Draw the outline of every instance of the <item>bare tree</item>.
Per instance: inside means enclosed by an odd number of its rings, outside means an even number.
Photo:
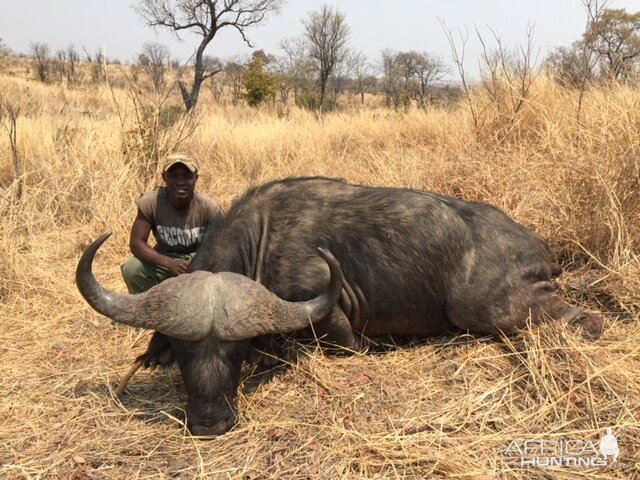
[[[310,54],[312,58],[316,60],[318,71],[318,81],[320,89],[320,109],[323,110],[327,83],[337,64],[343,60],[347,52],[346,46],[349,34],[349,29],[346,23],[344,14],[325,5],[319,11],[311,12],[308,20],[304,22],[305,36],[309,41],[311,49]]]
[[[92,55],[87,48],[88,47],[82,46],[83,51],[85,55],[85,61],[90,64],[91,63],[93,62],[93,58]]]
[[[106,58],[103,50],[99,48],[97,49],[95,54],[93,55],[89,52],[87,48],[83,46],[83,49],[87,63],[91,64],[91,72],[92,82],[97,83],[106,80]]]
[[[392,100],[395,108],[402,104],[407,107],[412,99],[416,101],[422,109],[426,109],[428,94],[450,70],[441,59],[426,52],[411,51],[395,53],[388,51],[383,51],[382,67],[387,93],[387,102],[389,106]]]
[[[49,78],[51,71],[52,60],[50,56],[50,50],[48,44],[36,42],[31,44],[31,50],[35,63],[37,78],[42,82],[46,82]]]
[[[203,62],[204,68],[210,71],[221,71],[223,68],[223,62],[217,57],[206,55],[203,58]]]
[[[240,59],[236,59],[227,62],[224,67],[225,78],[231,93],[233,105],[237,105],[240,101],[242,97],[242,81],[245,70],[245,62]]]
[[[442,27],[450,44],[452,57],[460,76],[463,94],[468,103],[476,135],[478,141],[486,137],[485,127],[490,126],[486,113],[490,111],[497,112],[500,121],[494,124],[496,138],[500,141],[506,140],[517,128],[519,115],[529,98],[531,85],[539,70],[537,63],[537,56],[534,52],[533,27],[528,27],[526,44],[511,51],[505,48],[499,35],[491,31],[498,47],[490,51],[480,32],[475,30],[482,47],[482,56],[480,61],[481,77],[479,88],[472,88],[464,66],[464,56],[468,35],[459,33],[459,45],[450,29],[441,21]],[[478,90],[482,91],[486,95],[475,95]]]
[[[6,131],[9,137],[9,141],[11,148],[13,168],[13,178],[16,185],[16,189],[14,195],[14,200],[18,200],[21,198],[23,189],[23,169],[22,164],[18,150],[17,133],[17,120],[20,113],[20,109],[0,96],[0,123]],[[5,189],[6,187],[0,183],[0,188]]]
[[[213,98],[217,102],[219,102],[223,93],[223,87],[224,85],[222,79],[220,79],[218,74],[209,77],[208,87]],[[219,73],[223,70],[223,62],[217,57],[205,55],[203,58],[204,69],[211,72],[215,71]]]
[[[588,86],[598,75],[598,68],[599,56],[597,44],[599,34],[604,34],[604,26],[610,23],[602,20],[610,0],[582,0],[587,16],[587,21],[585,31],[581,39],[575,42],[569,47],[558,47],[547,57],[545,64],[549,72],[553,74],[555,80],[562,86],[577,89],[579,93],[576,112],[576,122],[580,126],[582,122],[582,107]],[[607,77],[610,72],[606,69]]]
[[[581,84],[585,74],[583,66],[585,65],[582,48],[580,43],[575,43],[568,47],[557,47],[552,50],[545,60],[544,63],[547,72],[551,74],[556,82],[563,87],[575,88],[579,88]]]
[[[6,45],[2,39],[1,37],[0,39],[0,56],[10,55],[11,53],[11,49]]]
[[[412,79],[415,77],[417,65],[420,60],[420,53],[413,51],[409,51],[407,52],[401,52],[397,53],[394,60],[393,60],[396,67],[403,80],[402,85],[405,94],[410,94],[412,89]]]
[[[223,81],[220,77],[220,74],[210,78],[207,84],[212,97],[215,102],[220,103],[224,90],[224,86]]]
[[[583,37],[581,44],[581,79],[579,87],[578,105],[576,111],[576,122],[580,127],[582,123],[582,109],[588,85],[592,80],[594,73],[594,60],[595,56],[592,47],[593,37]],[[587,14],[587,30],[588,32],[599,19],[604,9],[606,9],[610,0],[581,0],[584,6]]]
[[[475,30],[483,50],[481,65],[481,86],[497,109],[508,120],[505,127],[499,132],[499,140],[505,139],[511,132],[516,123],[517,117],[529,98],[531,86],[540,69],[537,63],[537,55],[534,55],[533,29],[530,25],[527,31],[527,43],[512,51],[507,50],[502,43],[500,36],[492,30],[497,47],[493,50],[489,51],[483,38],[479,31]]]
[[[313,66],[307,55],[310,46],[304,37],[282,40],[280,45],[285,54],[278,62],[279,73],[282,82],[288,82],[293,91],[295,105],[299,105],[299,97],[300,93],[309,87]],[[281,91],[287,89],[285,83],[281,84]]]
[[[197,103],[202,83],[220,71],[208,71],[204,64],[204,54],[206,49],[221,28],[231,27],[238,31],[247,45],[252,46],[245,33],[246,29],[262,22],[270,12],[278,12],[283,0],[137,0],[137,11],[147,22],[149,26],[167,28],[173,31],[176,35],[188,31],[194,32],[201,37],[194,56],[194,75],[190,88],[180,80],[179,85],[184,103],[187,111],[193,109]]]
[[[69,86],[74,86],[80,83],[80,72],[77,67],[80,60],[80,56],[73,43],[70,43],[65,50],[66,65],[65,70],[66,79]]]
[[[158,92],[162,90],[165,84],[165,76],[170,57],[170,53],[167,47],[155,42],[151,42],[143,44],[142,51],[138,57],[138,63],[143,72],[149,77],[155,90]]]
[[[372,73],[371,65],[369,63],[366,57],[362,52],[359,52],[352,57],[354,62],[353,67],[353,89],[360,97],[361,105],[364,105],[365,95],[367,92],[374,88],[377,82],[376,78]]]
[[[354,72],[356,64],[358,63],[360,52],[349,50],[347,50],[342,61],[336,64],[333,75],[331,76],[330,81],[333,92],[333,100],[337,105],[338,96],[346,87]]]
[[[106,68],[106,57],[103,50],[98,49],[95,54],[93,63],[91,67],[92,81],[96,83],[105,81],[107,77]]]
[[[288,74],[286,60],[283,56],[276,57],[271,66],[270,71],[275,83],[279,98],[285,107],[289,107],[289,102],[290,94],[293,89],[293,83],[290,76]]]
[[[52,71],[61,81],[65,78],[66,74],[66,53],[64,49],[60,49],[56,51],[55,56],[52,61]]]
[[[388,108],[398,108],[400,101],[400,94],[403,76],[401,68],[399,68],[397,60],[397,53],[387,49],[386,49],[381,52],[382,59],[380,65],[380,70],[382,74],[383,86],[385,94],[385,103]]]
[[[462,32],[458,31],[459,44],[457,41],[451,29],[447,27],[444,21],[440,20],[441,27],[444,32],[451,49],[451,58],[454,63],[461,81],[462,92],[468,104],[474,127],[477,139],[480,133],[480,124],[481,116],[478,108],[473,98],[469,81],[468,75],[465,69],[464,64],[465,55],[468,38],[468,31],[463,36]]]
[[[449,67],[439,58],[426,52],[417,55],[416,62],[414,66],[414,78],[417,85],[416,94],[418,98],[419,104],[422,109],[426,109],[426,98],[429,93],[450,71]]]

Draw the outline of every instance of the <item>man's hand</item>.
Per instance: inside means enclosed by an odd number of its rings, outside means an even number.
[[[186,260],[178,260],[167,257],[167,262],[166,267],[173,276],[178,276],[187,273],[190,261]]]
[[[177,260],[163,255],[152,248],[147,243],[152,227],[150,223],[138,209],[138,213],[131,230],[130,239],[130,249],[134,256],[147,263],[166,268],[170,272],[172,276],[178,276],[187,272],[189,264],[189,260]]]

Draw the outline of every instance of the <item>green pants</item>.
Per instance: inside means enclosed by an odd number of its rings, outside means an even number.
[[[130,257],[121,267],[122,275],[129,292],[132,294],[144,292],[172,276],[170,272],[166,268],[153,265],[142,261],[136,257]],[[191,261],[195,255],[195,252],[188,254],[162,254],[178,260],[187,260]]]

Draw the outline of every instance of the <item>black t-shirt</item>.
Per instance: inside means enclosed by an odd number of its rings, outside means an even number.
[[[151,223],[153,234],[157,243],[156,250],[161,253],[190,253],[196,250],[202,239],[207,226],[215,216],[220,215],[220,207],[216,201],[196,191],[188,209],[181,211],[177,210],[170,204],[165,187],[160,187],[155,190],[144,194],[135,201],[141,213]]]

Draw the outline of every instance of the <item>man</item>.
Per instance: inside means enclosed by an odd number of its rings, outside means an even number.
[[[130,293],[140,293],[173,276],[178,276],[186,272],[206,229],[220,214],[220,207],[214,200],[202,194],[195,192],[195,186],[198,176],[197,165],[193,159],[182,153],[175,153],[166,157],[163,163],[162,177],[166,185],[143,195],[136,201],[138,212],[131,229],[130,238],[130,250],[134,256],[125,262],[121,267],[122,275]],[[152,230],[157,245],[153,248],[148,244],[149,235]]]

